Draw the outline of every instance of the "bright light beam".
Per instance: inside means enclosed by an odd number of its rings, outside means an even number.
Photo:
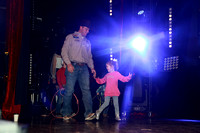
[[[140,15],[144,14],[144,10],[140,10],[138,13],[138,15]]]
[[[131,43],[132,47],[137,50],[137,51],[141,53],[145,52],[146,46],[147,46],[147,42],[143,37],[139,36],[140,37],[136,37]]]
[[[125,90],[123,99],[122,110],[123,115],[122,113],[123,116],[124,114],[126,115],[122,117],[126,117],[126,116],[130,111],[130,106],[132,102],[132,91],[133,89],[130,85],[126,87]]]

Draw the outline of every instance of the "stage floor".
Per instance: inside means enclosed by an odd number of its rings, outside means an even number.
[[[140,118],[132,118],[118,122],[116,121],[112,118],[102,118],[98,121],[96,120],[88,121],[84,121],[84,119],[76,118],[68,120],[58,119],[55,118],[51,116],[39,116],[35,117],[32,117],[30,123],[13,122],[11,121],[0,120],[0,133],[68,133],[66,132],[73,133],[200,133],[200,121],[177,119],[172,119]]]

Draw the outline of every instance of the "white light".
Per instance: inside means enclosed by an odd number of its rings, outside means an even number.
[[[144,51],[145,47],[146,47],[146,43],[145,39],[141,37],[137,37],[137,38],[133,40],[132,45],[134,48],[140,52]]]
[[[140,10],[138,13],[138,15],[140,15],[144,14],[144,10]]]
[[[42,18],[36,17],[36,19],[42,21]]]
[[[109,0],[110,6],[109,15],[112,16],[112,0]]]
[[[114,58],[113,61],[117,61],[118,60]]]

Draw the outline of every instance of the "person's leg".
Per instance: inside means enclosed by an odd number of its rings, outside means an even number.
[[[78,75],[77,71],[78,72],[75,66],[73,67],[75,68],[73,73],[68,72],[67,67],[65,72],[66,78],[66,83],[63,99],[63,116],[67,116],[71,115],[72,111],[73,113],[71,103],[72,97],[72,93],[73,95],[75,83],[77,79],[77,73]]]
[[[119,107],[118,100],[118,96],[113,96],[112,99],[113,97],[113,102],[115,110],[115,114],[118,115],[119,115]]]
[[[117,120],[121,120],[119,114],[119,109],[118,96],[113,96],[112,99],[113,97],[113,102],[115,110],[116,121]]]
[[[103,110],[103,117],[108,117],[108,110],[109,110],[109,105]],[[102,100],[102,103],[104,103],[105,97],[103,95],[102,98],[103,100]],[[109,104],[110,104],[110,103]]]
[[[61,91],[60,89],[57,93],[58,99],[56,105],[56,114],[61,114],[60,109],[61,111],[62,99]]]
[[[103,117],[108,117],[108,116],[109,104],[103,111]]]
[[[105,99],[105,101],[98,110],[100,113],[109,105],[110,101],[110,97],[108,96],[106,96]]]
[[[107,96],[105,97],[105,101],[102,105],[96,112],[96,119],[98,120],[101,112],[109,105],[110,101],[110,97],[108,96]]]
[[[89,73],[88,69],[86,65],[82,66],[79,66],[78,80],[82,93],[82,99],[84,104],[85,110],[84,116],[86,117],[93,112],[92,107],[92,98],[90,90],[89,74]]]

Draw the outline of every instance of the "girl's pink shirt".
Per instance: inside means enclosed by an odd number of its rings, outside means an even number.
[[[122,81],[123,82],[127,82],[132,78],[128,76],[124,76],[122,75],[117,71],[112,71],[114,72],[107,73],[102,79],[98,78],[96,78],[96,82],[99,84],[103,84],[106,83],[106,86],[104,95],[107,96],[119,96],[120,94],[120,92],[118,88],[118,80]]]

